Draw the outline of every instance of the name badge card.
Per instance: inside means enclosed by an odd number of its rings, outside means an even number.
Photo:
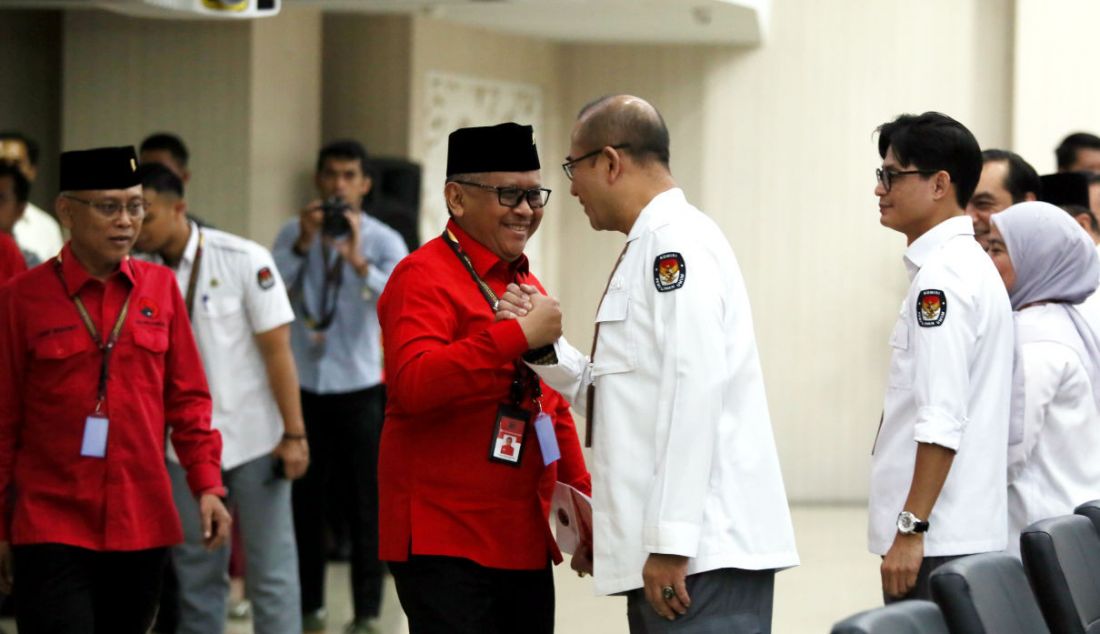
[[[531,416],[526,410],[510,405],[502,404],[498,409],[490,450],[490,460],[515,466],[519,466],[521,460],[526,430]]]
[[[81,450],[81,456],[97,458],[104,458],[106,452],[108,432],[108,419],[101,415],[92,414],[86,418]]]
[[[534,424],[545,467],[549,465],[561,457],[560,448],[557,441],[553,423],[550,417],[544,412],[540,412],[536,418]]]

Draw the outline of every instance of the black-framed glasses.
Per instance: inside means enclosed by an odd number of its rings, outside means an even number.
[[[545,206],[549,199],[552,190],[540,187],[527,189],[511,186],[499,187],[475,182],[459,180],[453,180],[452,182],[496,192],[500,204],[505,207],[514,208],[518,206],[525,200],[533,210]]]
[[[881,168],[876,168],[876,174],[877,180],[883,187],[888,194],[891,190],[893,181],[896,177],[901,176],[914,174],[929,175],[937,173],[940,170],[916,170],[894,171]]]
[[[565,162],[562,163],[561,166],[566,176],[569,180],[573,180],[573,170],[575,165],[586,159],[590,158],[597,155],[603,151],[604,147],[610,147],[613,149],[623,149],[631,147],[629,143],[622,143],[609,146],[603,146],[576,158],[571,158],[567,156]]]
[[[107,218],[112,218],[124,210],[132,218],[139,218],[144,216],[149,207],[149,203],[144,200],[134,200],[128,203],[123,203],[117,200],[95,201],[90,201],[66,194],[63,194],[64,197],[88,206]]]

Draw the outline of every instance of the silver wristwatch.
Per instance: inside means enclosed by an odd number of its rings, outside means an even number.
[[[919,519],[912,513],[908,511],[902,511],[898,516],[896,524],[898,533],[909,535],[916,533],[922,533],[928,531],[930,526],[928,521]]]

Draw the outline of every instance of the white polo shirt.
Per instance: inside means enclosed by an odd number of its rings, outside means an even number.
[[[203,245],[193,304],[192,325],[213,400],[212,426],[221,432],[223,442],[222,469],[228,470],[272,451],[280,441],[284,426],[268,377],[264,361],[253,336],[292,322],[294,317],[284,284],[269,252],[259,244],[231,234],[191,224],[191,236],[175,274],[181,293],[186,296],[201,233]],[[173,449],[168,456],[178,462]],[[158,256],[153,261],[164,263]]]
[[[971,219],[958,215],[939,224],[911,244],[904,257],[911,283],[889,342],[892,352],[882,421],[873,451],[869,507],[869,550],[883,556],[895,540],[897,515],[902,511],[911,486],[918,442],[936,444],[956,451],[955,459],[929,519],[931,528],[924,538],[924,556],[947,556],[1002,550],[1006,547],[1006,465],[1014,339],[1011,307],[1003,283],[990,259],[975,240]]]
[[[13,228],[13,235],[20,248],[36,255],[40,262],[45,262],[58,253],[62,248],[64,241],[59,224],[49,213],[28,202],[24,214],[15,224]]]
[[[593,497],[594,587],[602,595],[643,587],[642,568],[650,552],[688,556],[688,575],[723,568],[755,570],[788,568],[799,563],[758,357],[748,296],[734,254],[718,225],[687,202],[680,188],[657,195],[642,211],[627,237],[629,246],[598,309],[599,339],[594,363],[562,339],[557,342],[558,365],[531,367],[580,411],[585,411],[587,385],[595,383],[595,400],[592,473]]]

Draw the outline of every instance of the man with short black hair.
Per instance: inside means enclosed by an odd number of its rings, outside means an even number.
[[[188,168],[189,154],[187,147],[179,136],[169,132],[161,132],[150,135],[143,140],[140,147],[140,160],[141,164],[152,163],[159,163],[166,166],[180,178],[185,186],[189,183],[190,173]]]
[[[23,632],[108,632],[144,634],[153,623],[167,547],[183,539],[163,458],[169,437],[183,465],[205,547],[213,549],[225,542],[230,522],[220,470],[221,438],[210,426],[211,402],[203,370],[187,318],[184,302],[169,269],[128,257],[147,210],[132,146],[62,153],[60,193],[54,204],[72,238],[57,256],[0,288],[0,589],[11,590],[13,566],[19,572],[14,587],[19,607],[17,626]]]
[[[1100,137],[1086,132],[1079,132],[1067,135],[1055,150],[1058,172],[1085,172],[1100,173]]]
[[[890,340],[892,352],[884,409],[873,449],[869,509],[869,550],[883,557],[880,574],[885,601],[931,597],[927,577],[937,566],[959,556],[1005,549],[1007,536],[1006,462],[1013,347],[1013,322],[1008,297],[995,267],[974,239],[974,224],[963,213],[982,175],[982,156],[976,140],[962,124],[941,113],[929,112],[919,115],[903,115],[878,127],[878,151],[883,160],[876,188],[882,225],[906,235],[908,246],[903,259],[911,282]]]
[[[209,377],[214,407],[213,425],[223,436],[222,470],[229,492],[228,503],[237,511],[255,630],[258,634],[300,634],[299,582],[292,519],[290,481],[305,474],[309,458],[290,337],[293,312],[282,281],[267,250],[257,243],[188,221],[183,182],[168,166],[150,162],[138,168],[148,209],[136,247],[175,271],[198,347]],[[168,464],[176,504],[184,530],[185,542],[173,548],[173,561],[179,582],[180,612],[177,634],[211,634],[223,631],[229,587],[226,571],[230,554],[228,546],[209,553],[202,545],[201,527],[193,520],[195,502],[188,493],[186,475],[173,451]]]
[[[1039,176],[1033,167],[1017,154],[1010,151],[998,149],[989,149],[982,152],[983,167],[980,179],[974,193],[966,207],[966,211],[974,225],[975,237],[983,246],[987,243],[990,230],[989,216],[1019,202],[1037,200],[1041,188]]]
[[[21,249],[33,253],[38,261],[44,261],[56,255],[63,245],[63,237],[57,221],[52,215],[36,206],[28,200],[25,211],[14,227],[13,234]],[[36,181],[39,152],[37,143],[23,134],[13,131],[0,132],[0,160],[16,163],[31,186]]]
[[[25,213],[28,203],[30,184],[20,169],[13,163],[0,160],[0,232],[13,237],[14,228]],[[29,250],[20,248],[21,252],[27,267],[33,267],[40,263],[36,254]]]
[[[325,629],[324,592],[325,567],[324,524],[326,504],[344,504],[348,515],[352,545],[351,579],[354,619],[349,632],[373,632],[380,607],[384,569],[378,558],[378,515],[377,460],[385,397],[381,368],[381,348],[376,303],[395,265],[408,253],[400,234],[362,211],[362,201],[372,187],[367,152],[356,141],[336,141],[321,149],[316,164],[315,184],[320,195],[282,228],[273,247],[274,260],[287,284],[297,318],[291,326],[292,345],[299,374],[303,412],[311,453],[311,466],[305,477],[293,483],[293,497],[305,631]],[[327,499],[333,490],[347,491],[348,499]],[[328,482],[337,478],[348,479],[346,486],[330,487]]]

